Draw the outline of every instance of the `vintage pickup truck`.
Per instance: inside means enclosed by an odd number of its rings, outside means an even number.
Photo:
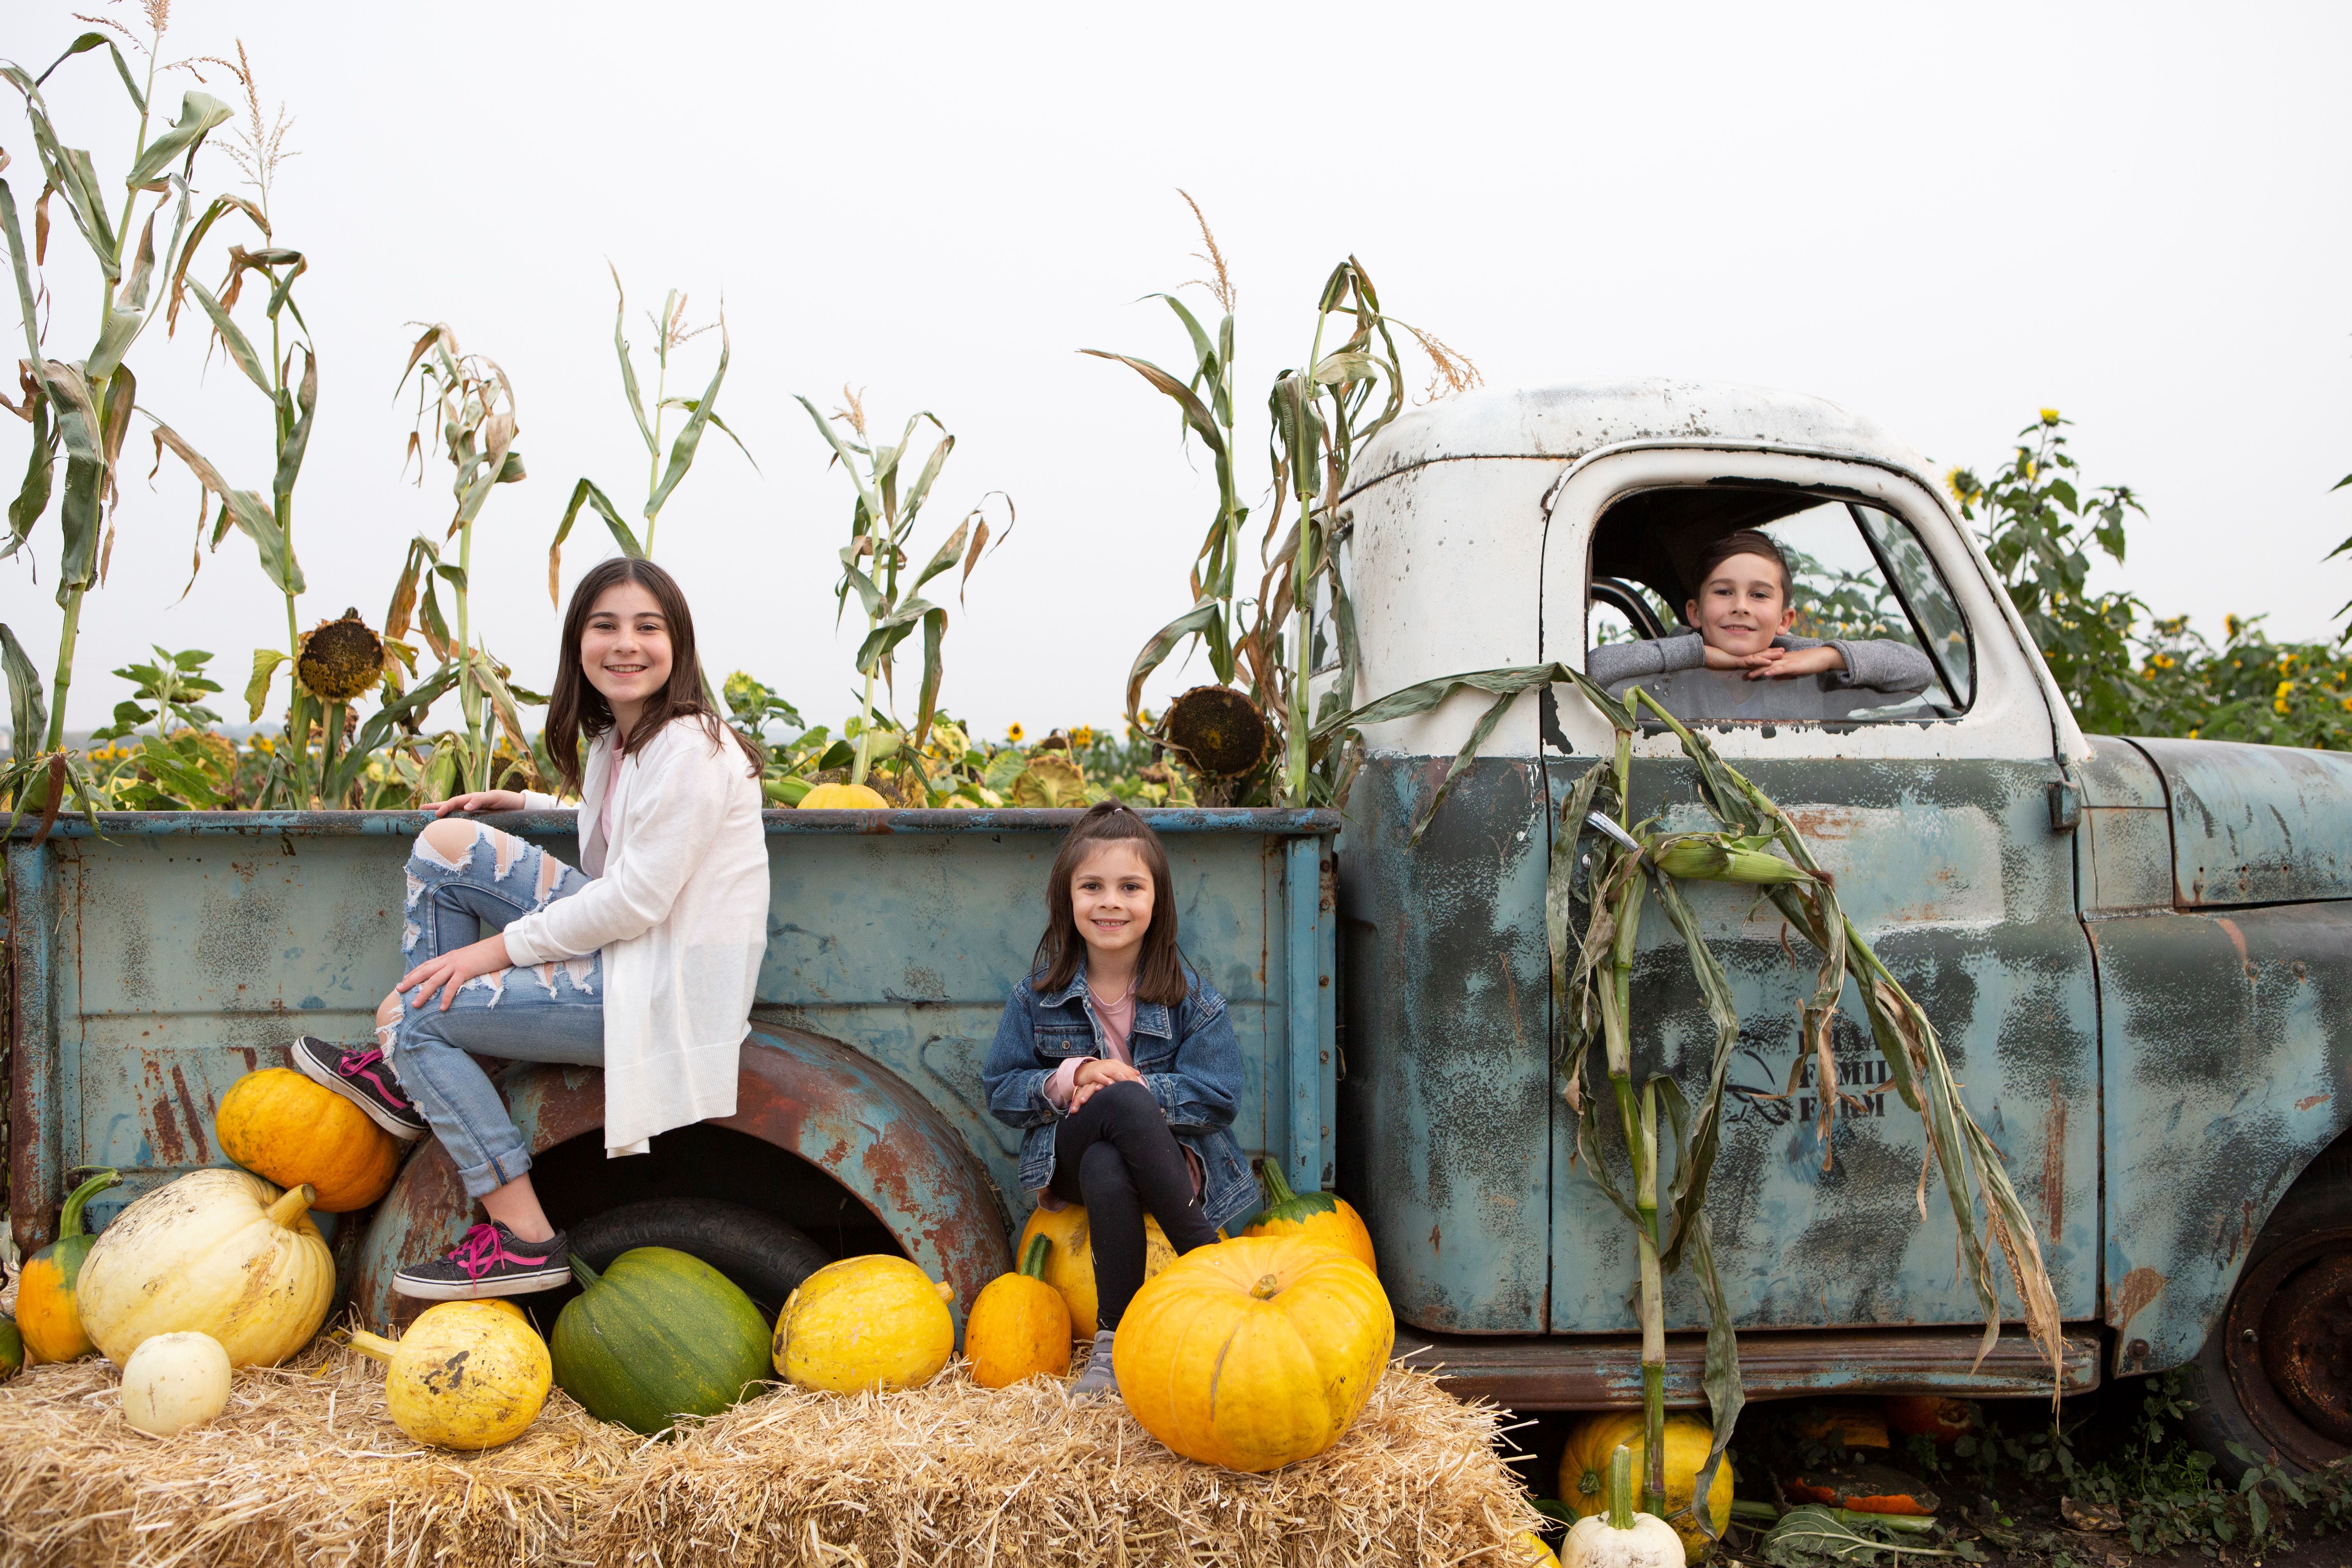
[[[2352,759],[2249,746],[2084,737],[1927,464],[1870,423],[1813,399],[1732,388],[1651,383],[1462,396],[1398,418],[1358,458],[1341,548],[1361,634],[1359,700],[1453,672],[1583,658],[1599,641],[1662,635],[1698,551],[1734,528],[1764,527],[1792,553],[1809,615],[1918,646],[1937,673],[1918,697],[1792,720],[1713,722],[1711,741],[1797,816],[1870,939],[1934,1016],[1972,1106],[2033,1212],[2066,1325],[2065,1386],[2188,1365],[2206,1430],[2311,1466],[2352,1445]],[[1474,1393],[1534,1410],[1636,1400],[1625,1232],[1569,1160],[1570,1125],[1550,1050],[1543,895],[1561,791],[1610,737],[1572,689],[1529,693],[1507,715],[1418,846],[1406,834],[1487,700],[1475,694],[1367,733],[1367,762],[1341,811],[1165,812],[1187,952],[1234,1004],[1248,1076],[1238,1135],[1300,1185],[1334,1184],[1365,1213],[1400,1324],[1400,1347]],[[549,1205],[593,1250],[659,1239],[709,1255],[770,1305],[812,1259],[894,1248],[971,1297],[1001,1268],[1031,1200],[1015,1184],[1012,1133],[985,1115],[976,1074],[1004,994],[1024,971],[1060,812],[771,812],[772,931],[736,1118],[665,1136],[650,1158],[604,1161],[594,1071],[520,1066],[500,1081],[537,1150]],[[415,814],[121,816],[9,843],[8,1206],[18,1247],[45,1240],[71,1168],[113,1164],[132,1178],[93,1212],[218,1155],[208,1138],[217,1097],[298,1031],[357,1038],[397,970],[398,871]],[[1858,1032],[1840,1036],[1840,1079],[1868,1110],[1839,1118],[1825,1170],[1810,1076],[1788,1095],[1801,958],[1739,889],[1698,889],[1710,935],[1734,977],[1745,1033],[1710,1207],[1752,1397],[1833,1389],[2030,1394],[2051,1376],[2012,1331],[1979,1364],[1976,1303],[1955,1268],[1952,1225],[1916,1206],[1922,1142]],[[389,1265],[461,1229],[467,1208],[447,1160],[428,1142],[373,1213],[345,1217],[334,1238],[360,1312],[390,1319]],[[1637,1045],[1652,1065],[1695,1076],[1713,1039],[1670,931],[1658,921],[1637,971]],[[1701,816],[1671,735],[1637,744],[1643,809]],[[1669,1396],[1697,1403],[1697,1301],[1677,1284]],[[572,821],[558,812],[504,824],[568,853]]]

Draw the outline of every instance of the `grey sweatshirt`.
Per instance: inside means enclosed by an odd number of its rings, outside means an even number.
[[[1826,646],[1836,647],[1844,660],[1845,668],[1818,674],[1819,690],[1830,691],[1857,689],[1906,696],[1925,690],[1935,680],[1934,668],[1925,654],[1909,645],[1888,639],[1814,639],[1784,636],[1776,637],[1772,646],[1794,652]],[[1660,638],[1601,645],[1591,649],[1587,659],[1587,677],[1604,688],[1633,679],[1705,668],[1705,646],[1699,632],[1693,630]]]

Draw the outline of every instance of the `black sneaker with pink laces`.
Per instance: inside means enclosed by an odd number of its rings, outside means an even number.
[[[558,1231],[547,1242],[525,1243],[501,1223],[492,1222],[473,1226],[460,1244],[440,1258],[397,1270],[392,1282],[394,1291],[404,1296],[436,1300],[460,1300],[525,1294],[556,1289],[570,1279],[568,1233]]]
[[[349,1047],[304,1036],[287,1047],[293,1068],[316,1082],[350,1099],[380,1126],[397,1139],[413,1142],[425,1136],[430,1125],[402,1091],[384,1053],[378,1047]]]

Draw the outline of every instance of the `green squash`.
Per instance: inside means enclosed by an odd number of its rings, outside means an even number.
[[[620,1255],[600,1278],[576,1253],[569,1260],[583,1293],[562,1308],[549,1343],[556,1383],[594,1415],[649,1436],[667,1430],[680,1415],[716,1415],[740,1402],[772,1376],[769,1327],[751,1300],[720,1272],[687,1253],[665,1247],[639,1247]]]
[[[24,1363],[24,1347],[21,1334],[13,1318],[0,1315],[0,1382],[5,1382],[14,1377],[22,1369]]]

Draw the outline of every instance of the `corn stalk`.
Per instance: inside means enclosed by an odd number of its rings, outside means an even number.
[[[1713,1412],[1714,1443],[1695,1494],[1705,1498],[1743,1401],[1728,1309],[1714,1261],[1704,1202],[1719,1142],[1721,1098],[1739,1025],[1728,982],[1678,886],[1685,878],[1757,886],[1822,957],[1812,993],[1801,1005],[1800,1063],[1809,1054],[1820,1064],[1823,1163],[1829,1162],[1838,1082],[1830,1027],[1851,976],[1899,1099],[1920,1119],[1926,1140],[1917,1204],[1924,1221],[1928,1168],[1939,1170],[1964,1265],[1985,1317],[1979,1362],[2000,1331],[2003,1309],[1990,1254],[2000,1251],[2035,1344],[2051,1363],[2054,1400],[2063,1358],[2056,1300],[2031,1223],[1997,1150],[1968,1110],[1932,1024],[1851,921],[1791,817],[1646,693],[1636,689],[1621,702],[1565,665],[1493,669],[1426,681],[1321,721],[1318,735],[1335,740],[1360,727],[1426,713],[1465,689],[1494,696],[1412,829],[1414,843],[1509,706],[1527,691],[1562,683],[1574,686],[1612,726],[1613,755],[1591,766],[1568,792],[1551,848],[1546,901],[1555,1053],[1567,1100],[1579,1116],[1578,1160],[1639,1236],[1647,1457],[1644,1505],[1656,1513],[1663,1500],[1663,1279],[1690,1258],[1708,1311],[1704,1378]],[[1631,1068],[1631,970],[1644,901],[1653,897],[1682,939],[1717,1033],[1706,1087],[1694,1107],[1673,1078],[1659,1074],[1636,1087]],[[1672,731],[1698,772],[1700,797],[1719,824],[1711,834],[1667,834],[1631,818],[1631,746],[1639,724],[1654,721]],[[1597,1098],[1586,1091],[1587,1060],[1598,1032],[1633,1181],[1629,1202],[1601,1147]],[[1675,1175],[1662,1207],[1657,1189],[1663,1151],[1674,1154]],[[1580,870],[1587,917],[1580,933],[1573,931]]]
[[[427,579],[428,636],[459,692],[462,727],[458,742],[458,779],[468,792],[489,789],[496,737],[501,731],[520,756],[530,753],[503,669],[470,637],[469,571],[474,526],[494,487],[526,478],[523,458],[512,448],[518,428],[512,387],[504,371],[488,358],[464,354],[446,324],[434,324],[416,341],[401,381],[404,389],[411,373],[418,376],[418,427],[409,437],[408,454],[418,460],[420,485],[427,448],[444,450],[452,465],[455,508],[451,523],[439,544],[420,536],[413,542],[386,625],[386,637],[403,636],[408,621],[402,601],[413,602],[425,573],[450,584],[457,610],[455,636],[450,637]],[[441,547],[458,540],[458,560],[453,564],[443,558]]]
[[[124,358],[164,303],[158,279],[174,275],[213,219],[240,198],[217,198],[194,225],[190,181],[194,157],[208,132],[231,115],[229,106],[202,92],[186,92],[176,121],[158,129],[152,112],[163,26],[143,45],[145,69],[137,73],[105,32],[84,32],[38,77],[13,62],[0,62],[0,74],[21,93],[45,185],[35,205],[35,243],[27,251],[13,190],[0,178],[0,213],[28,353],[18,367],[24,403],[5,405],[34,427],[26,474],[8,509],[9,530],[0,559],[22,548],[56,494],[59,519],[57,600],[63,616],[49,700],[42,706],[32,663],[8,637],[12,720],[43,720],[39,731],[17,731],[12,761],[0,784],[20,806],[57,801],[50,792],[74,787],[84,812],[93,812],[100,792],[84,757],[63,749],[66,708],[84,597],[104,580],[112,544],[108,509],[119,497],[117,466],[136,404],[136,379]],[[119,214],[113,214],[89,153],[63,144],[41,87],[66,60],[102,47],[107,50],[138,117]],[[85,358],[68,363],[46,356],[34,276],[46,263],[50,200],[59,195],[100,277],[97,333]],[[168,208],[172,226],[159,251],[155,222]],[[68,466],[62,488],[52,484],[60,450]],[[140,224],[138,207],[146,195],[157,197]]]
[[[835,592],[841,614],[853,590],[860,598],[867,626],[854,664],[863,679],[856,751],[849,783],[863,785],[875,761],[874,697],[877,677],[893,695],[895,652],[919,623],[924,631],[924,665],[917,720],[905,751],[919,754],[937,711],[948,611],[919,596],[924,584],[961,563],[961,584],[967,584],[992,535],[985,512],[987,498],[967,514],[919,573],[907,579],[908,546],[922,508],[956,442],[934,415],[923,411],[910,416],[895,446],[872,440],[859,397],[844,389],[845,405],[828,420],[805,395],[798,398],[856,489],[849,542],[838,552],[843,573]],[[927,420],[941,437],[902,496],[899,477],[919,426]],[[1007,533],[1013,525],[1012,502],[1006,497]]]
[[[670,353],[711,327],[689,328],[685,324],[686,296],[670,290],[660,314],[652,319],[656,332],[655,398],[649,416],[625,332],[625,296],[615,268],[616,312],[614,343],[625,397],[648,454],[646,499],[641,512],[644,529],[642,541],[600,487],[585,476],[577,480],[548,552],[550,602],[560,603],[560,553],[583,505],[592,507],[603,520],[626,558],[651,559],[660,511],[692,466],[707,427],[718,427],[751,461],[749,452],[716,412],[716,404],[730,359],[723,319],[715,324],[721,333],[721,351],[708,385],[698,398],[667,394]],[[665,419],[671,409],[684,410],[688,418],[669,449],[667,466],[663,462],[662,440]]]

